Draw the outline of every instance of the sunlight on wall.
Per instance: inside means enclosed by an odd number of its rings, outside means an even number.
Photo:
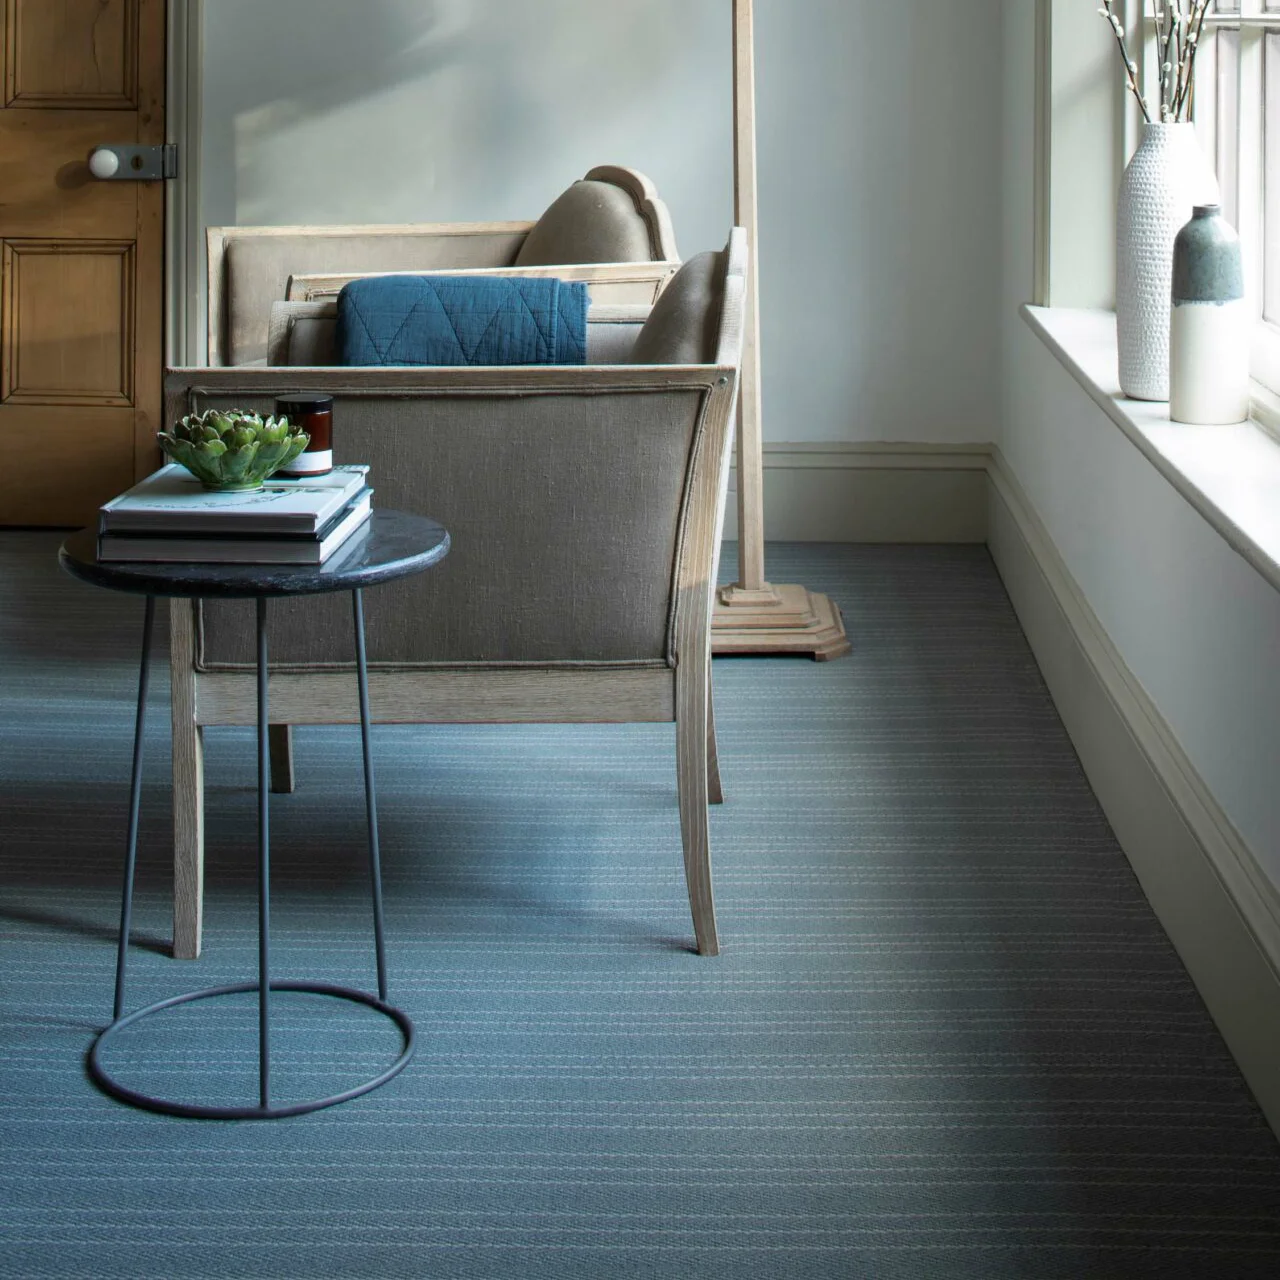
[[[559,192],[597,163],[618,163],[647,172],[670,207],[682,255],[723,245],[732,219],[732,0],[260,0],[207,0],[201,210],[206,224],[499,220],[536,218]],[[756,0],[764,437],[774,441],[988,440],[997,432],[1000,211],[1000,0],[892,0]]]
[[[338,0],[214,0],[206,17],[206,172],[234,179],[205,198],[208,216],[238,223],[407,221],[535,218],[562,189],[596,163],[621,163],[649,172],[674,208],[685,243],[696,248],[722,244],[732,217],[729,28],[722,0],[614,0],[604,5],[579,1],[367,0],[357,6]]]

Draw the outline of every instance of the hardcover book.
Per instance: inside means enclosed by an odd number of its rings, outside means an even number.
[[[198,479],[178,463],[170,463],[100,507],[99,534],[133,533],[298,535],[312,538],[351,503],[365,485],[369,467],[365,464],[341,465],[328,474],[298,479],[269,478],[261,490],[242,492],[217,492],[204,489]]]
[[[315,534],[262,536],[240,533],[211,536],[193,536],[164,533],[111,533],[99,535],[98,558],[105,561],[203,563],[322,564],[369,519],[372,489],[364,488]]]

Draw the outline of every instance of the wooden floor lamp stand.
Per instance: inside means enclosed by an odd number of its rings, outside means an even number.
[[[838,606],[825,595],[813,592],[798,584],[764,584],[762,590],[748,590],[736,584],[719,589],[712,624],[712,653],[718,655],[743,654],[788,654],[809,655],[820,661],[838,657],[851,650]]]
[[[750,259],[737,437],[739,561],[737,583],[719,588],[712,623],[712,654],[800,654],[827,661],[851,650],[838,607],[825,596],[795,584],[774,585],[764,580],[763,545],[763,478],[759,346],[757,201],[752,0],[733,0],[735,220],[747,230]]]

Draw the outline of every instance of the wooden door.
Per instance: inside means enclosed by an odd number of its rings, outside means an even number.
[[[165,0],[1,0],[4,88],[0,125],[0,525],[78,526],[90,523],[100,503],[158,465],[154,436],[161,413],[164,228],[163,182],[99,181],[89,173],[87,159],[96,145],[164,143]]]

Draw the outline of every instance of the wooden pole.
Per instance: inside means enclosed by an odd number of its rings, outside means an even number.
[[[738,588],[762,597],[754,603],[767,603],[778,598],[764,578],[763,515],[763,444],[761,432],[761,379],[759,357],[759,322],[758,215],[755,104],[754,31],[752,0],[734,0],[733,25],[734,197],[735,223],[746,230],[749,253],[749,272],[741,373],[737,444],[737,485],[739,552]]]
[[[772,586],[764,577],[763,445],[761,421],[761,378],[759,354],[759,277],[753,0],[733,0],[733,87],[735,223],[745,228],[749,252],[749,271],[736,443],[739,564],[737,583],[719,590],[712,626],[712,653],[798,653],[821,659],[839,656],[850,649],[838,608],[825,597],[798,585]]]

